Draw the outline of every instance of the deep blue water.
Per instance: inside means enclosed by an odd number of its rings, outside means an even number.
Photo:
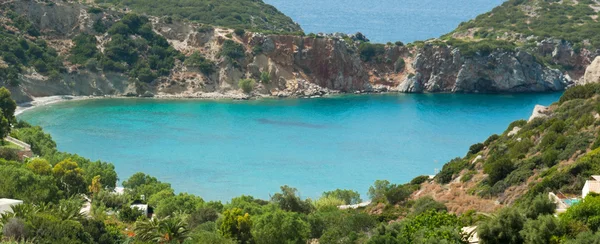
[[[225,200],[244,194],[264,198],[277,191],[279,186],[287,184],[298,188],[304,197],[317,197],[324,191],[340,188],[351,189],[364,193],[376,179],[386,179],[396,183],[404,183],[419,175],[432,174],[451,158],[464,155],[470,145],[484,140],[493,133],[501,133],[514,119],[527,119],[536,104],[548,105],[559,99],[560,93],[533,95],[398,94],[347,96],[319,99],[300,99],[241,101],[223,101],[120,99],[90,100],[60,103],[32,109],[18,117],[31,123],[41,126],[54,137],[60,150],[76,153],[94,160],[100,159],[114,163],[121,179],[125,179],[136,172],[142,171],[171,183],[176,190],[197,194],[209,200]]]
[[[503,3],[505,0],[294,0],[265,0],[263,1],[274,6],[300,24],[306,33],[328,33],[339,32],[352,34],[357,32],[361,32],[374,42],[382,43],[399,41],[410,42],[438,37],[455,29],[460,23],[474,18],[478,15],[486,12]]]

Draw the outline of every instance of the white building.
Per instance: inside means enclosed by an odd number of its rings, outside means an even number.
[[[10,199],[4,198],[0,198],[0,214],[7,212],[12,212],[12,206],[23,204],[23,201],[21,200]]]
[[[133,204],[130,206],[132,209],[136,209],[140,211],[145,215],[143,216],[148,216],[148,205],[146,204]]]
[[[595,193],[599,193],[600,195],[600,175],[593,175],[590,180],[587,180],[582,190],[582,198],[585,198],[590,192]]]

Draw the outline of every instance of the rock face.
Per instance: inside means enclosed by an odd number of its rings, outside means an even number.
[[[462,55],[459,49],[447,46],[427,44],[420,47],[388,45],[381,48],[377,55],[368,61],[361,59],[359,44],[366,38],[361,34],[348,36],[340,33],[316,36],[268,35],[247,32],[244,36],[233,35],[233,30],[220,28],[208,29],[194,23],[184,22],[166,22],[158,18],[151,18],[155,32],[165,37],[173,47],[187,56],[196,51],[216,63],[217,72],[207,75],[178,61],[169,76],[161,77],[150,83],[141,83],[127,78],[127,74],[110,74],[99,71],[91,72],[80,66],[65,63],[69,71],[61,81],[50,82],[30,70],[21,77],[21,85],[10,88],[19,102],[26,101],[32,96],[65,95],[113,95],[197,97],[218,97],[247,98],[251,96],[311,97],[334,93],[353,93],[390,91],[415,93],[428,92],[484,93],[513,92],[542,92],[563,90],[572,83],[571,77],[578,79],[596,54],[585,50],[575,53],[569,43],[549,40],[540,42],[535,50],[521,51],[493,51],[488,54]],[[88,13],[87,6],[74,2],[55,1],[53,5],[35,1],[15,1],[14,11],[28,17],[41,31],[48,43],[66,57],[73,45],[71,39],[81,32],[96,35],[101,50],[110,37],[102,33],[95,33],[93,26],[99,22],[108,27],[124,15],[116,10],[105,10],[100,13]],[[234,63],[218,55],[222,45],[227,38],[244,46],[247,55]],[[564,73],[539,63],[531,52],[552,58],[555,63],[573,68]],[[251,95],[242,93],[237,84],[240,79],[251,78],[258,81],[266,75],[269,81],[257,82]],[[600,65],[598,60],[590,69],[591,76],[595,67]]]
[[[584,76],[579,82],[581,84],[595,83],[599,83],[600,81],[600,57],[596,57],[594,60],[586,69]]]
[[[542,105],[536,105],[533,110],[532,114],[528,120],[528,122],[530,122],[537,118],[543,118],[548,116],[547,114],[549,110],[548,107],[546,107]]]
[[[475,55],[471,57],[463,57],[459,50],[445,47],[427,45],[419,51],[413,65],[416,75],[412,78],[405,80],[400,86],[400,91],[407,92],[460,92],[464,93],[491,92],[531,92],[558,91],[564,89],[572,82],[559,71],[550,69],[536,62],[534,57],[529,53],[522,51],[511,52],[507,51],[495,51],[487,55]]]

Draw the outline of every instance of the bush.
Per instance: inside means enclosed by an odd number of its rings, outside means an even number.
[[[435,179],[438,183],[442,184],[446,184],[450,182],[454,177],[456,175],[459,173],[469,165],[469,162],[460,158],[456,158],[445,164],[440,172],[436,175]]]
[[[474,145],[470,146],[468,154],[471,155],[479,153],[479,152],[485,148],[484,144],[480,143],[476,143],[478,144],[472,144]]]
[[[364,61],[368,62],[369,61],[374,57],[378,55],[382,55],[385,51],[385,46],[382,44],[373,44],[366,42],[364,42],[359,45],[359,50],[360,58]]]
[[[243,37],[244,33],[245,35],[245,30],[241,29],[237,28],[239,29],[235,29],[234,32],[237,36],[242,37]]]
[[[400,41],[396,41],[395,44],[397,46],[404,46],[404,43]]]
[[[429,181],[429,176],[425,175],[420,175],[422,176],[418,176],[411,180],[410,183],[412,185],[420,185],[425,182]]]
[[[130,222],[135,222],[139,217],[143,216],[143,215],[142,211],[136,208],[133,208],[129,206],[124,205],[120,210],[118,214],[118,218],[122,221],[132,223]]]
[[[267,84],[270,83],[271,78],[269,73],[267,72],[261,72],[260,79],[261,83]]]
[[[251,93],[254,88],[255,84],[256,83],[254,79],[243,79],[238,82],[238,87],[242,89],[243,92],[247,93]]]
[[[487,163],[484,167],[484,172],[488,174],[488,177],[490,186],[494,185],[497,182],[503,179],[515,169],[514,163],[509,159],[507,158],[501,158]]]
[[[245,57],[245,52],[244,47],[240,44],[231,40],[225,40],[223,44],[219,53],[220,56],[224,56],[230,59],[237,59]]]
[[[486,140],[483,144],[485,145],[483,146],[488,146],[493,142],[500,138],[500,136],[496,134],[491,135],[487,140],[486,138]]]
[[[410,190],[408,186],[404,185],[396,185],[394,184],[389,187],[385,193],[385,196],[388,202],[388,203],[393,204],[399,203],[404,201],[411,195],[413,191]]]
[[[400,72],[404,70],[405,68],[405,62],[403,58],[399,57],[397,61],[395,63],[395,72]]]
[[[194,52],[194,53],[185,59],[185,65],[190,67],[194,67],[199,68],[202,73],[206,75],[210,75],[216,71],[216,66],[214,62],[205,58],[198,52]]]

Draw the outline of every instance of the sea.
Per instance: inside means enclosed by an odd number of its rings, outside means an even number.
[[[503,133],[511,121],[528,118],[536,104],[548,105],[558,100],[560,93],[540,94],[487,95],[477,94],[395,94],[349,95],[309,99],[265,99],[249,101],[217,100],[97,99],[66,102],[37,107],[22,113],[18,118],[42,127],[57,143],[59,149],[93,159],[114,163],[121,182],[136,172],[144,172],[172,185],[176,191],[197,194],[205,199],[226,201],[239,195],[250,195],[265,199],[279,191],[280,186],[287,185],[297,188],[302,197],[318,198],[322,192],[337,189],[350,189],[358,191],[365,199],[368,188],[376,180],[387,180],[393,183],[405,183],[420,175],[434,175],[448,160],[465,155],[470,145],[481,142],[494,133]]]
[[[491,10],[505,1],[501,0],[263,0],[272,5],[301,25],[305,33],[330,33],[339,32],[349,34],[360,32],[366,35],[372,42],[381,43],[400,41],[406,43],[438,37],[455,29],[460,23],[474,18],[479,15]]]

